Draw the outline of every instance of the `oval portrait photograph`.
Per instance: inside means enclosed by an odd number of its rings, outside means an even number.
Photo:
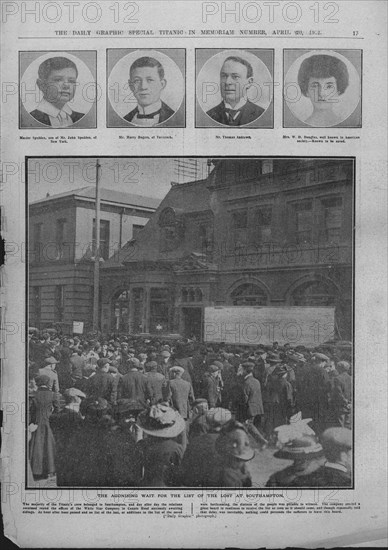
[[[96,74],[96,51],[55,51],[53,52],[20,52],[19,62],[20,78],[20,128],[77,128],[81,129],[96,128],[96,101],[97,97]]]
[[[107,95],[109,99],[107,107],[107,127],[121,127],[130,126],[140,128],[145,128],[165,126],[174,127],[184,127],[185,123],[185,49],[144,50],[112,49],[108,51],[108,86]]]
[[[361,50],[284,50],[284,127],[361,127]]]
[[[196,127],[221,127],[273,128],[273,50],[256,49],[252,50],[230,50],[196,49],[196,56]]]

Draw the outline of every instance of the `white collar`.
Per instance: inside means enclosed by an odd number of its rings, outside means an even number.
[[[79,412],[80,404],[78,403],[70,403],[64,407],[67,409],[72,410],[75,412]]]
[[[251,373],[247,374],[244,378],[245,380],[250,377],[253,377],[253,373]]]
[[[339,463],[335,463],[327,461],[326,461],[324,465],[326,467],[338,470],[343,472],[348,473],[348,471],[345,465]]]
[[[247,102],[248,101],[244,98],[242,98],[233,108],[231,105],[224,101],[224,105],[225,109],[231,109],[236,111],[242,108]]]
[[[67,103],[61,108],[63,109],[59,109],[45,99],[43,98],[40,102],[37,107],[37,109],[52,117],[57,117],[60,111],[64,112],[70,116],[71,115],[73,111],[72,110]]]
[[[150,105],[143,107],[138,104],[137,107],[139,114],[142,114],[147,115],[157,111],[161,109],[162,105],[161,100],[158,101]]]

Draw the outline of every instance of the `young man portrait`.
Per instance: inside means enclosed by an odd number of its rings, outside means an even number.
[[[126,121],[139,126],[152,127],[164,122],[172,116],[176,112],[161,99],[161,95],[166,86],[167,82],[165,78],[164,68],[160,62],[154,58],[150,57],[141,57],[131,64],[129,74],[129,86],[137,102],[137,106],[124,117]]]

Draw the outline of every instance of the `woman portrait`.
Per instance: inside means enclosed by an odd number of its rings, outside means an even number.
[[[285,114],[285,126],[296,126],[290,113],[305,125],[313,127],[324,127],[347,126],[346,122],[348,118],[349,127],[359,126],[361,117],[359,108],[357,113],[360,101],[360,78],[353,64],[344,56],[336,52],[326,51],[322,52],[316,51],[298,57],[290,67],[286,76],[284,92],[286,105]]]

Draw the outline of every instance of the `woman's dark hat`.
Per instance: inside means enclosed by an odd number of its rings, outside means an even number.
[[[186,427],[185,422],[179,413],[167,405],[162,404],[153,405],[148,411],[145,411],[139,415],[137,422],[138,426],[146,433],[155,437],[168,438],[173,438],[179,435]]]

